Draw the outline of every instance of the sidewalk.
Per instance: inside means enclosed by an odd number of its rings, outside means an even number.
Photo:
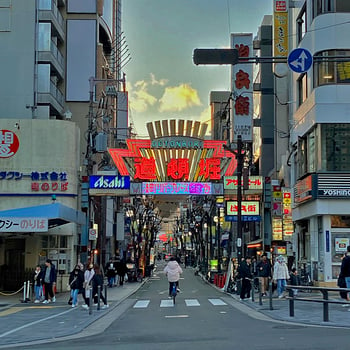
[[[69,292],[56,293],[56,303],[43,304],[41,303],[36,304],[31,301],[22,303],[23,295],[18,294],[7,296],[0,294],[0,318],[1,322],[0,339],[0,349],[24,346],[25,345],[44,343],[51,340],[64,337],[80,337],[82,333],[89,329],[92,324],[94,329],[88,332],[102,331],[106,323],[102,320],[107,318],[111,311],[115,309],[121,302],[134,293],[143,285],[145,281],[141,283],[137,282],[126,283],[122,286],[107,288],[107,301],[110,308],[97,310],[96,306],[92,307],[92,313],[81,307],[82,303],[82,296],[78,297],[79,303],[78,307],[73,308],[68,304],[69,296]],[[33,325],[38,324],[38,328],[39,332],[33,332]],[[97,323],[101,319],[101,324]],[[47,338],[48,335],[53,338]]]

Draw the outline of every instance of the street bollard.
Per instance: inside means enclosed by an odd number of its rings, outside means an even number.
[[[251,288],[251,299],[253,303],[255,300],[255,278],[253,277],[254,278],[250,280]]]
[[[262,290],[261,286],[262,288],[261,279],[260,277],[258,281],[259,298],[259,305],[263,305],[262,300]]]
[[[272,299],[272,292],[273,294],[272,287],[272,281],[273,280],[269,279],[269,300],[270,310],[273,310]]]
[[[30,301],[30,291],[31,289],[30,282],[28,279],[27,284],[27,288],[26,301]]]
[[[92,307],[93,303],[92,296],[92,289],[90,285],[89,287],[89,292],[88,290],[89,300],[89,315],[93,314],[92,313]]]
[[[97,310],[100,310],[100,301],[101,291],[101,287],[102,286],[98,285],[97,290],[98,295],[97,300],[98,300],[97,305]]]
[[[26,282],[24,282],[23,291],[23,300],[20,302],[25,303],[26,301]]]
[[[105,285],[104,288],[104,293],[106,294],[104,294],[106,302],[106,304],[108,304],[107,293],[107,288],[108,290],[107,285]]]

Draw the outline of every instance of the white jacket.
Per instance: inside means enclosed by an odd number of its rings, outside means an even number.
[[[279,262],[277,260],[274,266],[273,278],[274,280],[283,279],[288,280],[290,277],[289,273],[288,268],[285,262]]]
[[[164,269],[164,272],[166,273],[169,282],[175,282],[179,281],[180,275],[183,272],[179,264],[175,260],[173,261],[169,261],[167,265]]]

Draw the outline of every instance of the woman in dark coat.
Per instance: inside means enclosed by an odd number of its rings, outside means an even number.
[[[71,289],[72,307],[76,307],[78,302],[77,300],[78,294],[83,288],[84,278],[84,274],[79,265],[76,265],[74,269],[70,274],[69,280],[69,284]]]
[[[102,308],[103,309],[108,308],[109,306],[103,294],[104,278],[101,270],[99,266],[95,264],[94,268],[95,272],[94,276],[92,280],[92,295],[94,299],[94,303],[97,304],[98,300],[98,293],[100,293],[100,298],[103,302],[104,304]]]

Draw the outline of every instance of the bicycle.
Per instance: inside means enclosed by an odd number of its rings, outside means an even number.
[[[171,295],[173,300],[173,304],[175,305],[175,301],[177,293],[177,282],[170,282],[172,283],[171,290]]]

